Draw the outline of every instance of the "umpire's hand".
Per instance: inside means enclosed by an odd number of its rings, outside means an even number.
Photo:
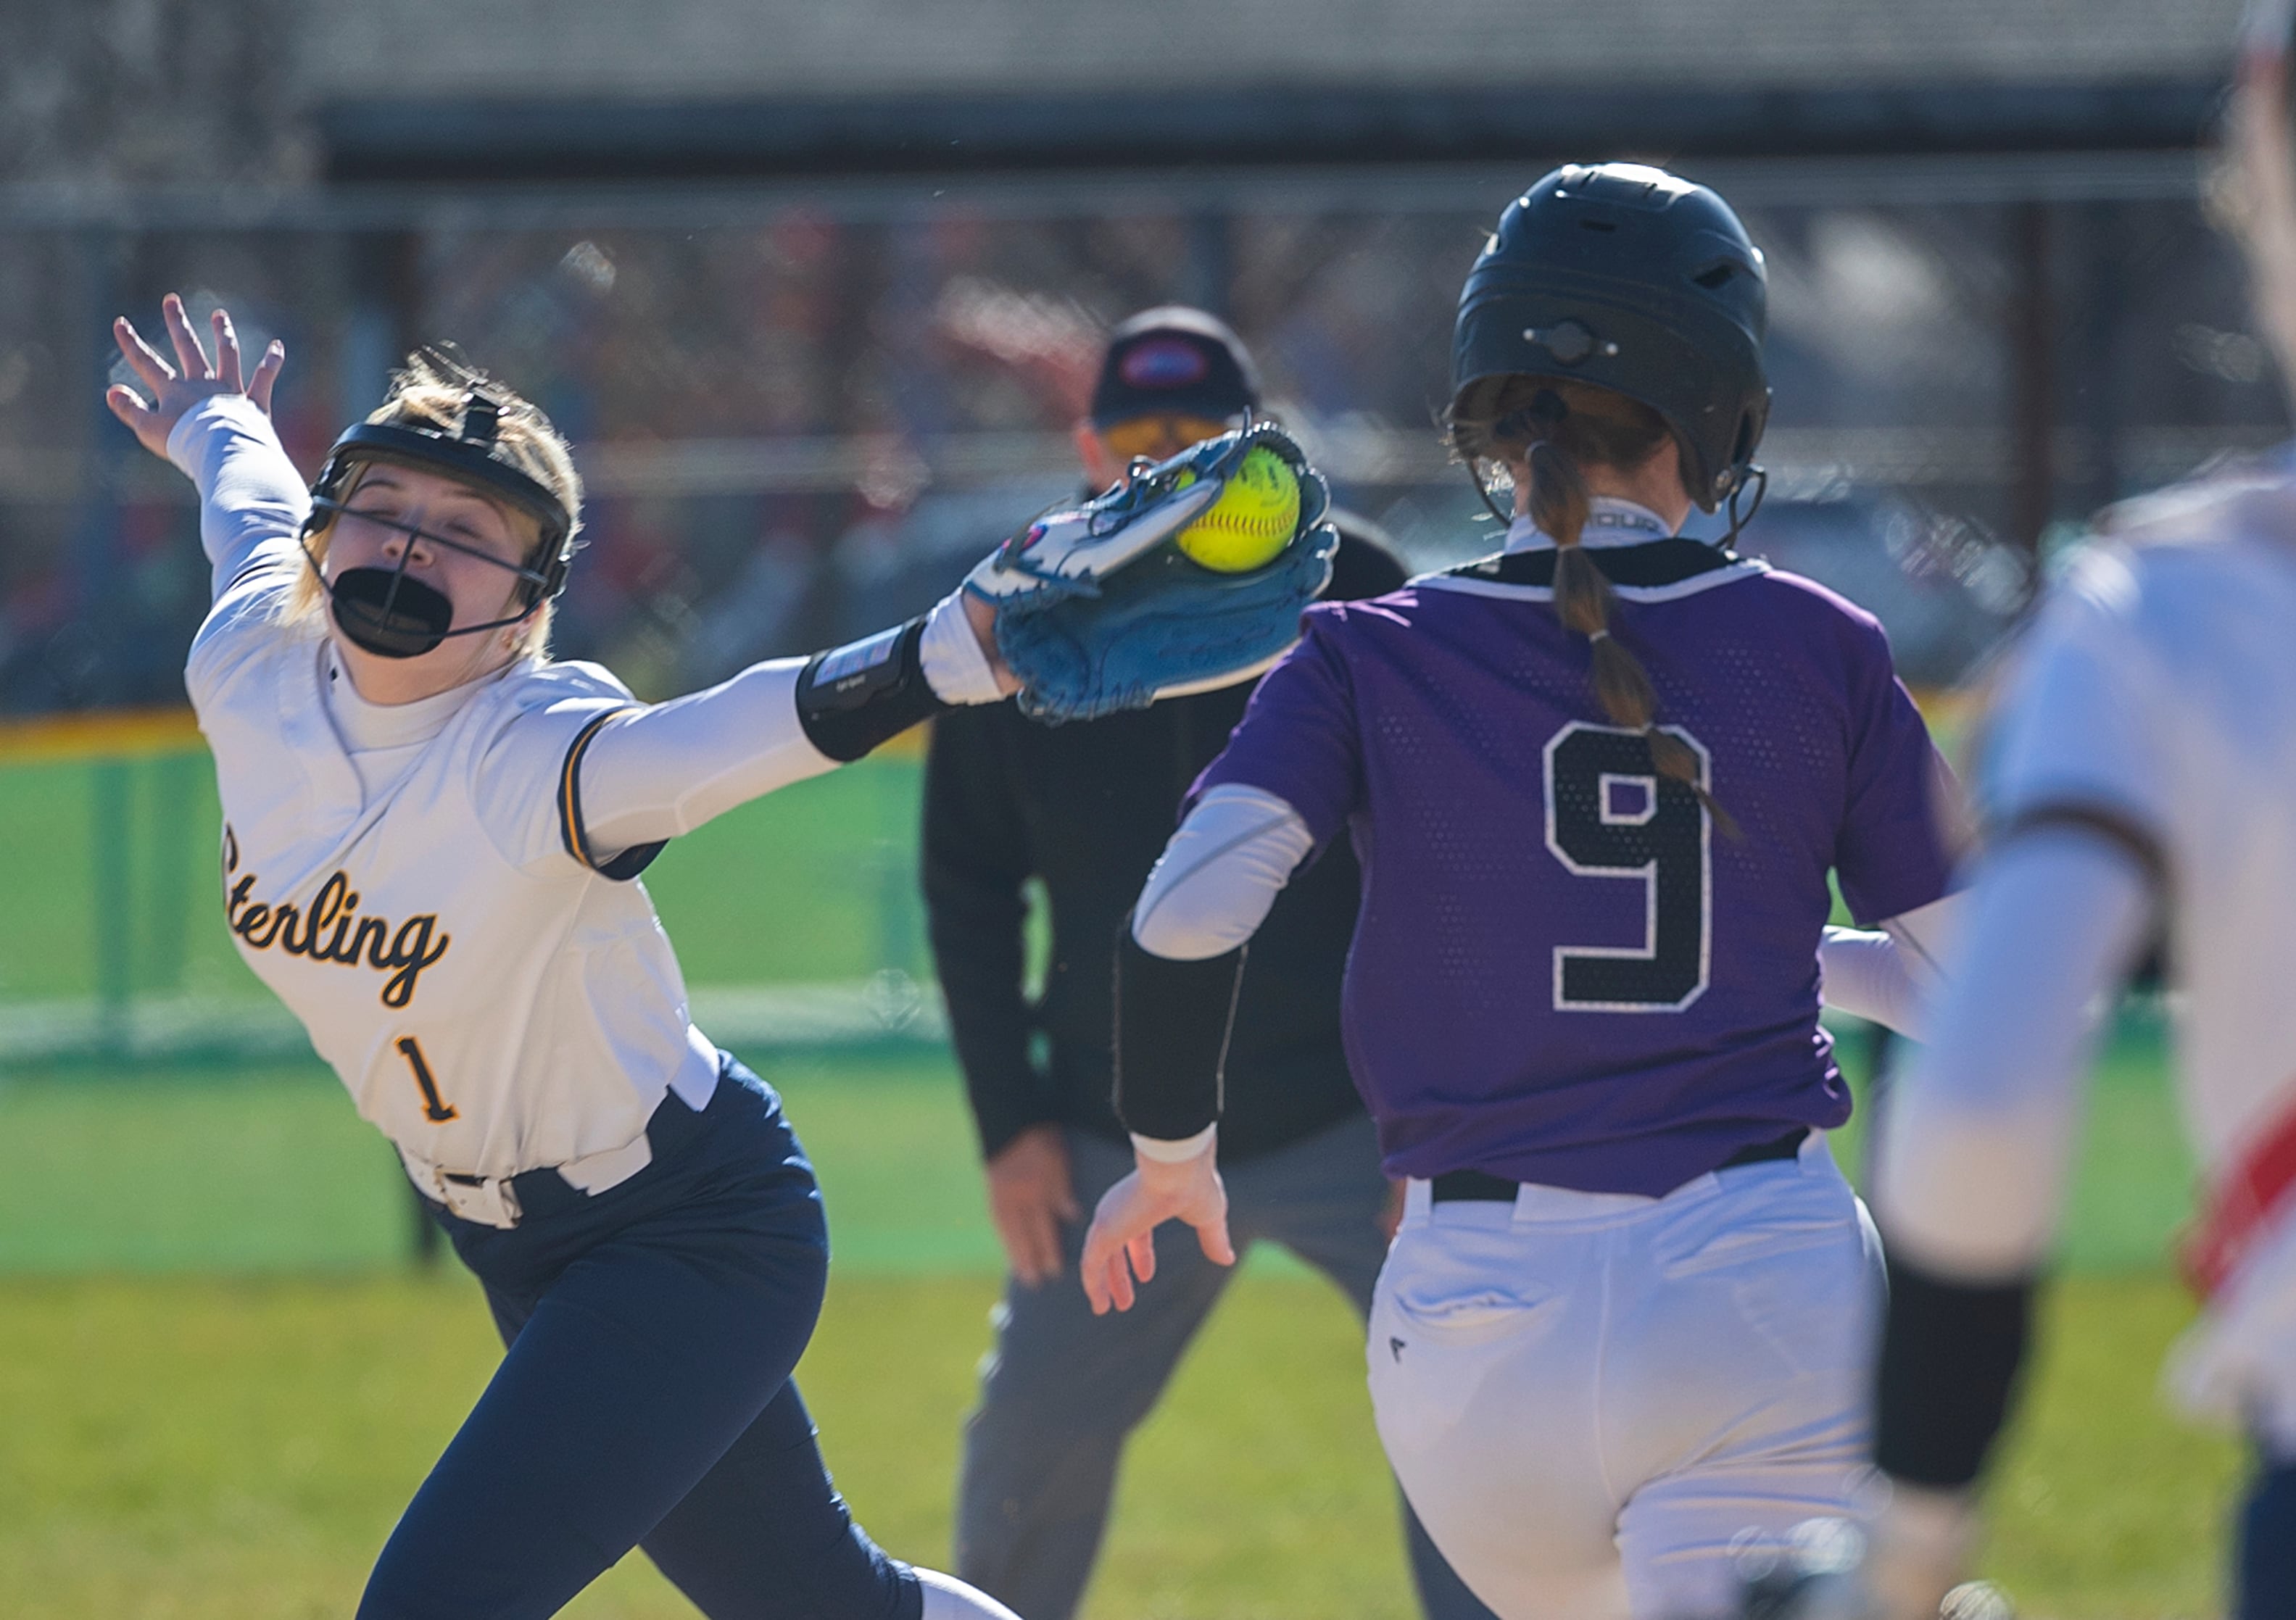
[[[1072,1187],[1070,1158],[1060,1125],[1047,1123],[1023,1129],[986,1162],[986,1179],[990,1214],[1013,1275],[1024,1286],[1033,1288],[1059,1278],[1062,1270],[1062,1228],[1081,1217]]]
[[[1102,1197],[1086,1236],[1080,1266],[1081,1279],[1095,1314],[1130,1308],[1135,1300],[1135,1279],[1144,1284],[1155,1274],[1153,1231],[1165,1220],[1177,1218],[1193,1227],[1204,1255],[1217,1264],[1232,1266],[1236,1260],[1226,1222],[1227,1202],[1211,1143],[1188,1160],[1173,1162],[1138,1157],[1134,1170]]]

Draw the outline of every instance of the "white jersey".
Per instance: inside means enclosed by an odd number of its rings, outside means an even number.
[[[225,623],[200,639],[187,673],[196,708],[216,757],[224,807],[226,917],[242,956],[297,1015],[367,1117],[418,1162],[489,1178],[585,1158],[632,1144],[672,1083],[697,1107],[714,1087],[715,1053],[688,1020],[679,969],[642,883],[612,881],[577,860],[567,842],[572,751],[589,728],[629,706],[629,695],[595,668],[544,664],[516,667],[474,695],[390,785],[368,798],[322,706],[324,637],[316,630],[284,635],[268,615],[292,573],[266,569],[224,601]]]
[[[169,438],[169,455],[198,485],[217,599],[192,648],[185,682],[217,765],[225,828],[225,915],[242,956],[299,1018],[366,1117],[393,1139],[420,1185],[439,1193],[442,1176],[495,1180],[551,1166],[589,1191],[612,1184],[645,1165],[647,1120],[671,1089],[697,1109],[712,1094],[718,1068],[712,1043],[692,1026],[678,963],[635,869],[654,846],[739,803],[834,765],[807,740],[794,707],[800,659],[756,665],[718,687],[656,706],[640,706],[612,675],[594,665],[529,660],[421,702],[387,708],[362,702],[337,670],[319,618],[286,623],[280,610],[305,563],[296,536],[309,500],[263,413],[242,396],[216,396],[187,412]],[[994,698],[995,682],[954,596],[928,619],[922,659],[935,690],[956,701]]]
[[[2177,490],[2153,502],[2133,544],[2096,547],[2055,593],[2019,654],[1977,781],[1996,830],[2035,829],[2033,836],[2005,838],[1979,871],[1969,919],[1927,1046],[1893,1091],[1876,1189],[1884,1227],[1901,1256],[1947,1276],[1980,1280],[2030,1275],[2046,1258],[2079,1134],[2080,1083],[2097,1040],[2093,1010],[2112,996],[2150,928],[2161,929],[2180,1002],[2176,1033],[2182,1109],[2208,1183],[2217,1187],[2296,1101],[2296,995],[2290,993],[2284,941],[2296,909],[2296,483],[2277,470]],[[2258,1235],[2177,1354],[2173,1381],[2190,1409],[2241,1422],[2277,1444],[2296,1444],[2296,1220],[2284,1218]],[[2041,830],[2069,823],[2085,830],[2070,839]]]
[[[2022,652],[1979,781],[1988,822],[1998,829],[2047,812],[2097,810],[2157,846],[2165,887],[2166,948],[2184,1003],[2176,1030],[2185,1109],[2194,1143],[2212,1181],[2278,1111],[2296,1104],[2296,994],[2291,994],[2285,945],[2296,911],[2296,483],[2169,496],[2144,544],[2095,548],[2057,591]]]
[[[282,601],[304,564],[291,539],[248,546],[192,647],[185,682],[216,762],[226,825],[223,856],[226,919],[243,959],[295,1013],[367,1117],[417,1164],[493,1178],[629,1148],[673,1082],[698,1107],[715,1086],[715,1053],[689,1021],[678,966],[642,883],[611,881],[577,857],[576,745],[634,700],[607,672],[587,665],[522,662],[477,685],[393,778],[369,795],[327,711],[328,643],[319,620],[282,625]],[[204,435],[178,433],[197,450],[223,450],[250,424],[241,419]]]

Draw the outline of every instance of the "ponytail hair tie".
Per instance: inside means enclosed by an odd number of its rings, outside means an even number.
[[[1606,628],[1597,628],[1588,633],[1588,638],[1591,643],[1611,638],[1611,632]]]

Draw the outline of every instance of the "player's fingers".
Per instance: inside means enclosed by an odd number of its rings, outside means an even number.
[[[1130,1239],[1125,1248],[1133,1272],[1143,1284],[1152,1280],[1157,1269],[1152,1228]]]
[[[1080,1280],[1095,1314],[1105,1314],[1111,1306],[1111,1292],[1107,1279],[1111,1248],[1102,1227],[1096,1223],[1087,1234],[1079,1264]]]
[[[190,323],[186,311],[179,297],[171,293],[162,302],[163,315],[182,376],[193,380],[212,380],[214,373],[197,334]]]
[[[154,414],[143,399],[131,389],[122,385],[113,385],[106,390],[105,402],[115,416],[132,430],[141,430],[145,422]]]
[[[1195,1228],[1201,1248],[1205,1256],[1216,1264],[1225,1266],[1233,1266],[1235,1263],[1235,1256],[1225,1214]]]
[[[267,347],[248,384],[247,390],[249,397],[267,416],[271,413],[274,387],[283,367],[283,343],[275,338]]]
[[[240,346],[235,329],[226,311],[219,307],[211,313],[210,321],[216,352],[215,376],[227,391],[244,392],[244,385]]]
[[[130,367],[144,383],[156,394],[162,384],[176,378],[176,372],[143,337],[127,319],[123,316],[115,319],[113,331],[116,341]]]
[[[1104,1255],[1099,1266],[1087,1273],[1087,1292],[1096,1314],[1105,1314],[1113,1310],[1129,1310],[1134,1297],[1120,1247]]]

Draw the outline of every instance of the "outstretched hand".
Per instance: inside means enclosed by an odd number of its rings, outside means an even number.
[[[211,363],[178,296],[171,293],[163,299],[162,315],[176,360],[171,366],[123,316],[114,321],[114,337],[123,355],[150,396],[118,383],[106,389],[106,405],[151,453],[165,458],[168,436],[186,411],[201,399],[219,394],[244,394],[268,415],[274,386],[283,365],[283,346],[275,340],[269,344],[250,376],[243,376],[238,337],[226,311],[218,307],[210,317],[217,355]]]
[[[1144,1284],[1155,1274],[1154,1229],[1168,1219],[1178,1218],[1195,1229],[1202,1253],[1218,1264],[1234,1265],[1235,1256],[1226,1223],[1227,1199],[1210,1145],[1192,1159],[1177,1163],[1144,1159],[1101,1198],[1086,1240],[1080,1264],[1081,1278],[1095,1315],[1130,1308],[1136,1298],[1135,1280]]]

